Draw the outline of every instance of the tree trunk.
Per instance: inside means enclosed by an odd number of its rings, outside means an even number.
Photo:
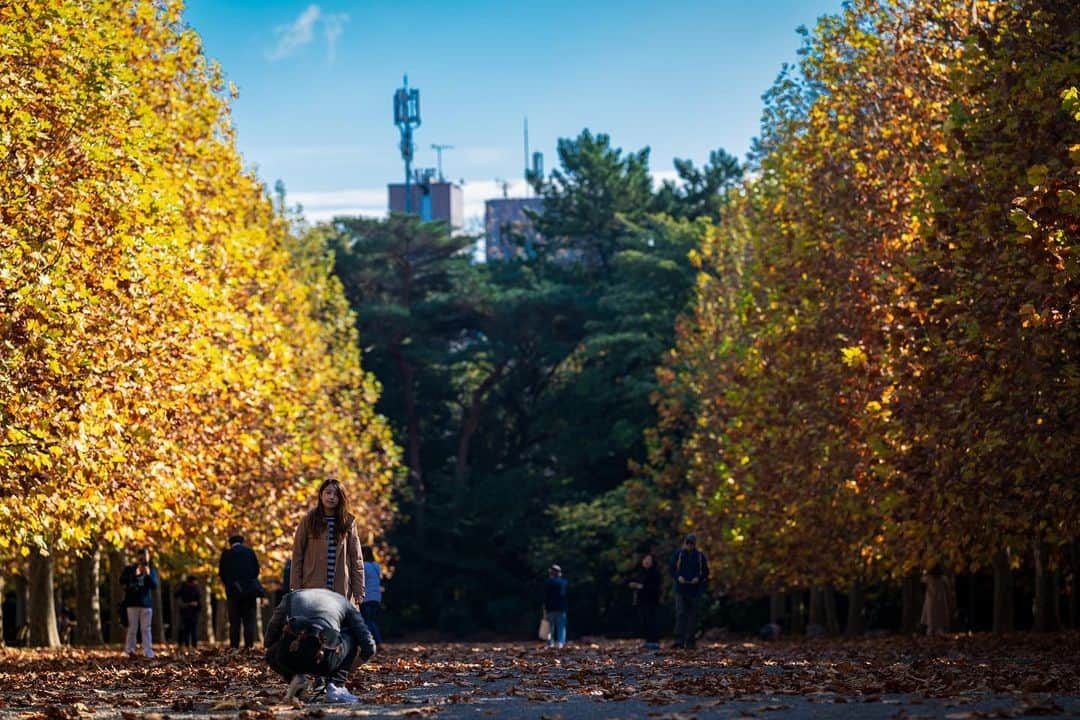
[[[16,632],[19,633],[28,623],[29,593],[29,583],[25,575],[15,576],[16,607],[15,616],[15,624]],[[20,644],[26,644],[26,638],[24,637],[17,642]]]
[[[823,630],[825,626],[824,591],[821,586],[815,586],[811,588],[808,618],[808,627],[813,626],[817,626]]]
[[[789,593],[791,613],[791,635],[801,635],[805,633],[805,611],[806,609],[803,591],[799,590]]]
[[[76,616],[75,643],[84,646],[93,646],[103,644],[100,610],[101,610],[99,594],[101,553],[99,548],[95,545],[92,550],[77,558],[76,565]]]
[[[1048,565],[1048,553],[1045,543],[1037,540],[1033,548],[1035,583],[1034,618],[1033,631],[1038,633],[1051,632],[1057,630],[1053,613],[1052,584],[1051,572]]]
[[[120,583],[120,578],[125,564],[125,558],[122,551],[115,549],[110,549],[108,553],[109,593],[109,605],[108,612],[110,620],[109,625],[109,635],[108,642],[116,644],[121,644],[125,641],[126,631],[120,621],[120,614],[119,605],[124,597],[124,590]]]
[[[179,604],[174,596],[170,603],[170,629],[171,639],[173,643],[179,646],[180,632],[179,633],[180,623],[180,619]],[[182,579],[177,582],[183,582]]]
[[[777,592],[773,592],[770,596],[770,623],[780,625],[785,614],[784,605],[784,594]]]
[[[39,554],[36,550],[31,552],[29,560],[30,624],[29,645],[36,647],[59,647],[60,643],[59,634],[57,629],[53,582],[53,557]]]
[[[915,573],[910,573],[904,577],[901,587],[901,595],[902,609],[900,630],[902,634],[911,635],[917,631],[921,613],[919,576]]]
[[[974,632],[976,625],[977,604],[976,600],[977,584],[977,576],[975,572],[968,573],[967,614],[967,627],[963,629]]]
[[[264,644],[263,623],[260,621],[263,614],[263,608],[269,605],[263,597],[256,600],[255,629],[253,641],[256,644]]]
[[[228,632],[228,614],[226,600],[211,593],[211,602],[214,609],[213,613],[214,621],[214,633],[216,638],[223,642],[229,637]]]
[[[829,635],[838,635],[840,632],[840,621],[839,621],[835,587],[831,584],[824,586],[823,595],[826,623],[826,629]]]
[[[1007,551],[1002,550],[995,555],[992,563],[994,583],[993,606],[993,632],[999,634],[1012,632],[1014,628],[1013,585],[1013,576]]]
[[[850,637],[860,636],[864,634],[866,630],[865,616],[864,612],[865,606],[865,598],[864,589],[860,581],[856,581],[852,585],[849,591],[848,616],[845,630],[845,634]]]
[[[478,430],[486,398],[489,391],[500,379],[506,367],[505,361],[492,370],[471,395],[469,405],[465,412],[465,416],[460,435],[455,463],[454,477],[453,514],[456,519],[462,517],[461,504],[465,495],[469,452],[471,441]]]
[[[152,590],[153,610],[151,621],[153,642],[163,643],[165,638],[164,628],[163,595],[166,589],[159,573],[157,586]]]
[[[1061,609],[1061,591],[1062,587],[1061,578],[1061,570],[1057,569],[1052,572],[1051,593],[1051,608],[1054,627],[1059,630],[1063,629],[1064,625]]]
[[[399,348],[393,351],[401,380],[404,409],[406,419],[407,437],[406,460],[410,482],[413,487],[414,501],[413,521],[415,534],[419,545],[422,549],[424,545],[426,518],[426,489],[423,476],[421,457],[421,431],[420,420],[416,405],[414,382],[415,370],[405,359]]]
[[[214,616],[211,605],[212,601],[212,595],[207,589],[209,586],[209,581],[201,583],[200,592],[200,614],[198,627],[199,641],[214,645],[218,636],[216,634],[213,620]]]
[[[1079,629],[1078,622],[1080,619],[1080,597],[1077,596],[1080,591],[1080,582],[1078,582],[1078,575],[1080,575],[1080,541],[1073,541],[1069,546],[1071,571],[1069,574],[1069,589],[1068,593],[1069,601],[1069,625],[1074,630]]]

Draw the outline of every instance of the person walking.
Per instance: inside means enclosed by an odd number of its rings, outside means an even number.
[[[184,582],[178,586],[174,593],[174,599],[178,606],[180,624],[178,639],[178,645],[182,648],[187,647],[193,649],[197,646],[198,634],[198,620],[200,609],[202,605],[202,592],[194,575],[189,575]]]
[[[252,648],[254,644],[258,599],[265,594],[259,579],[261,569],[257,556],[253,549],[244,544],[244,537],[238,533],[229,537],[230,547],[223,551],[219,563],[219,576],[225,588],[229,622],[230,648],[239,649],[242,628],[245,648]]]
[[[943,636],[948,633],[950,619],[952,615],[951,600],[951,595],[948,578],[941,565],[937,564],[921,578],[926,587],[920,623],[926,627],[926,633],[927,637]]]
[[[701,596],[709,575],[708,563],[704,553],[697,548],[695,535],[691,533],[685,536],[683,547],[676,552],[673,558],[671,570],[675,584],[676,618],[675,634],[676,640],[674,647],[692,649],[695,645],[695,640]]]
[[[354,517],[349,511],[348,499],[344,489],[337,480],[327,479],[319,486],[315,506],[308,511],[295,531],[289,577],[291,590],[327,588],[344,596],[358,609],[365,600],[365,576],[361,553],[361,546]]]
[[[150,551],[144,548],[138,551],[136,563],[125,566],[121,573],[120,583],[124,590],[124,602],[128,623],[124,652],[129,657],[134,657],[137,639],[141,636],[143,655],[148,658],[155,657],[152,645],[152,629],[151,624],[153,609],[153,591],[159,584],[157,571],[150,564]]]
[[[381,605],[381,566],[376,560],[371,546],[363,546],[362,552],[365,581],[365,597],[360,610],[377,646],[381,646],[383,642],[377,621]]]
[[[645,649],[659,649],[659,628],[657,618],[659,606],[662,580],[660,571],[651,552],[646,552],[642,557],[640,562],[629,585],[634,591],[634,605],[637,607],[641,631]]]
[[[551,628],[551,632],[548,643],[549,647],[563,648],[566,642],[567,604],[567,595],[568,583],[562,576],[562,570],[559,565],[554,564],[549,568],[548,577],[545,583],[543,608]]]

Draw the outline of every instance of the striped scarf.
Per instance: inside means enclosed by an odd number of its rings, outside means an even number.
[[[336,553],[336,543],[335,524],[336,520],[334,516],[325,516],[327,528],[327,565],[326,588],[333,590],[333,583],[335,575]]]

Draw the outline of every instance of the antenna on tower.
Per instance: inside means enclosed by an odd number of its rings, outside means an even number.
[[[453,145],[443,144],[432,144],[431,148],[435,150],[437,154],[437,167],[438,179],[440,183],[445,181],[442,169],[442,151],[455,148]]]
[[[524,175],[526,182],[528,181],[529,167],[529,150],[528,127],[527,115],[523,122],[524,161]]]
[[[405,214],[411,213],[411,166],[414,150],[412,135],[414,128],[418,128],[421,124],[419,104],[419,89],[409,89],[407,75],[403,79],[403,87],[395,91],[394,98],[394,121],[401,134],[400,148],[405,167]]]

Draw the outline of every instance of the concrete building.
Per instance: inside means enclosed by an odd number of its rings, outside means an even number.
[[[442,220],[449,223],[452,234],[464,232],[464,202],[462,188],[456,183],[433,180],[424,184],[410,183],[411,199],[411,212],[426,221]],[[406,213],[405,183],[393,183],[388,185],[389,209],[391,213]]]
[[[526,209],[539,214],[543,209],[543,198],[500,198],[485,201],[485,257],[487,261],[508,259],[523,252],[530,253],[540,237],[526,213]]]

